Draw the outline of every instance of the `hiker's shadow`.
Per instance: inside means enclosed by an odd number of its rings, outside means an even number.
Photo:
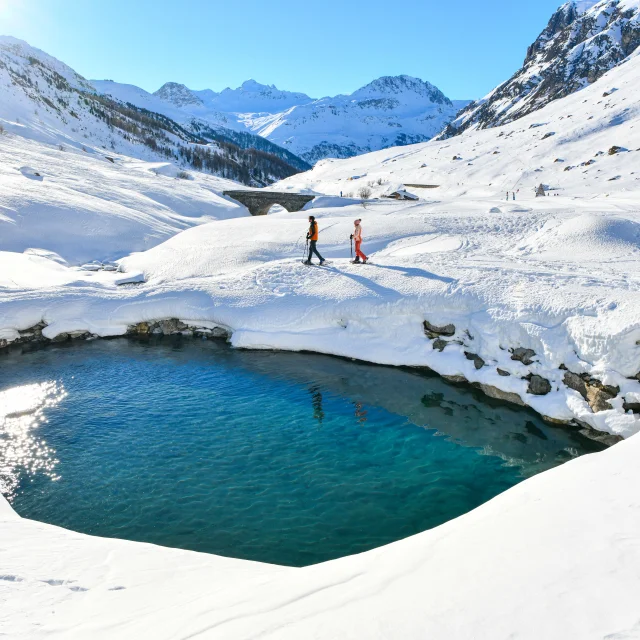
[[[455,282],[454,278],[438,275],[420,268],[385,265],[373,264],[371,266],[381,269],[386,269],[399,272],[410,277],[417,277],[426,278],[432,280],[437,280],[448,284]]]
[[[364,275],[359,275],[352,273],[342,272],[342,275],[347,277],[361,284],[371,291],[383,297],[402,298],[406,296],[397,290],[379,284]],[[407,276],[417,278],[422,278],[439,281],[449,284],[455,282],[455,279],[437,275],[428,271],[418,268],[376,265],[372,265],[362,268],[366,269],[372,268],[387,269],[400,272]]]

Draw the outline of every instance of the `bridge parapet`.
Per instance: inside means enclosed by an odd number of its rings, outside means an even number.
[[[227,196],[244,205],[253,216],[266,215],[269,209],[275,204],[280,205],[290,212],[294,212],[302,210],[305,205],[313,200],[316,196],[284,192],[250,190],[236,190],[232,191],[224,191],[223,195]]]

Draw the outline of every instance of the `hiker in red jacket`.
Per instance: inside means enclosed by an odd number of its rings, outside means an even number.
[[[353,263],[360,263],[361,259],[363,264],[367,262],[368,259],[366,255],[361,251],[362,235],[361,219],[354,220],[354,232],[351,237],[355,242],[356,257]]]

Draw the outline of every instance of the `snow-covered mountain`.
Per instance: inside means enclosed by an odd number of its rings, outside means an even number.
[[[236,89],[227,88],[218,93],[208,89],[201,91],[193,91],[192,94],[199,98],[211,109],[231,113],[277,113],[295,106],[309,103],[314,100],[305,94],[279,90],[273,85],[264,85],[249,79]]]
[[[431,84],[409,76],[404,75],[395,77],[382,77],[357,90],[353,94],[320,99],[307,104],[294,107],[282,113],[271,116],[246,117],[244,121],[247,127],[295,153],[312,163],[327,157],[345,158],[375,150],[429,140],[441,130],[457,113],[457,108],[441,91]]]
[[[155,107],[164,104],[161,100],[149,101],[140,89],[129,87],[129,99],[121,101],[97,93],[91,83],[62,62],[20,40],[10,37],[0,37],[0,120],[3,130],[42,142],[81,149],[87,153],[104,150],[146,160],[168,160],[180,167],[199,169],[254,186],[264,186],[307,167],[305,163],[288,152],[257,136],[246,134],[239,136],[232,131],[203,122],[180,123],[172,119],[170,114],[159,114]]]
[[[232,144],[246,150],[252,149],[275,156],[297,170],[307,170],[311,166],[296,155],[261,136],[251,133],[239,125],[234,117],[208,108],[183,85],[168,82],[154,95],[135,85],[118,83],[111,80],[94,81],[91,83],[97,93],[116,100],[122,103],[164,115],[178,123],[191,134],[206,141]]]
[[[168,82],[152,95],[138,88],[105,81],[93,81],[98,91],[146,108],[153,103],[154,109],[182,122],[197,118],[215,127],[223,126],[234,130],[256,134],[281,146],[310,163],[328,157],[348,157],[379,149],[429,140],[447,125],[468,101],[451,101],[432,84],[404,75],[377,79],[349,95],[313,99],[305,94],[285,91],[250,80],[237,89],[228,88],[219,93],[209,90],[194,91],[181,84]]]
[[[528,50],[523,66],[512,77],[481,100],[471,103],[444,130],[442,138],[456,135],[470,128],[480,129],[493,127],[513,121],[537,110],[554,100],[567,96],[591,84],[630,55],[640,44],[640,0],[572,0],[564,4],[554,13],[547,26]]]

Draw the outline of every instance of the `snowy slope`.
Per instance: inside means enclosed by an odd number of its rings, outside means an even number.
[[[552,17],[544,31],[529,48],[523,66],[512,78],[495,89],[483,99],[472,103],[447,126],[441,137],[450,137],[470,128],[477,129],[493,127],[510,122],[535,111],[552,101],[575,92],[596,81],[607,71],[625,59],[640,45],[640,0],[572,0],[562,5]]]
[[[98,93],[127,104],[131,104],[144,109],[165,115],[182,126],[199,140],[230,143],[244,149],[254,149],[272,154],[297,170],[307,170],[311,166],[296,155],[266,139],[248,132],[233,114],[228,114],[213,110],[206,106],[183,85],[175,83],[167,83],[156,94],[151,94],[134,85],[117,83],[110,80],[92,81],[92,85]],[[251,186],[264,186],[254,184]]]
[[[193,125],[190,130],[165,115],[149,110],[149,103],[140,108],[97,94],[91,84],[67,66],[28,44],[10,37],[0,37],[0,123],[7,132],[49,144],[70,145],[78,149],[101,149],[145,160],[175,162],[185,168],[197,168],[253,186],[263,186],[308,166],[287,152],[253,135],[260,153],[252,152],[248,145],[241,144],[234,146],[228,138],[207,127]]]
[[[140,89],[107,81],[92,81],[98,91],[146,108],[153,108],[181,122],[196,117],[216,126],[255,133],[283,147],[312,164],[325,157],[348,157],[377,149],[429,140],[440,131],[469,101],[451,101],[430,83],[408,76],[379,78],[349,95],[342,95],[315,100],[301,93],[288,92],[250,80],[237,89],[228,88],[218,94],[210,90],[194,91],[181,84],[168,82],[151,96]],[[182,119],[175,111],[182,112]],[[165,107],[158,105],[159,100]]]
[[[144,251],[164,241],[185,228],[214,220],[248,215],[245,209],[221,196],[223,189],[238,189],[238,183],[197,172],[191,172],[191,180],[177,179],[179,168],[173,163],[141,161],[127,156],[88,147],[86,152],[75,148],[68,141],[61,147],[26,139],[20,135],[6,132],[0,136],[0,251],[22,252],[29,248],[46,248],[59,254],[72,265],[92,260],[111,260],[133,251]]]

